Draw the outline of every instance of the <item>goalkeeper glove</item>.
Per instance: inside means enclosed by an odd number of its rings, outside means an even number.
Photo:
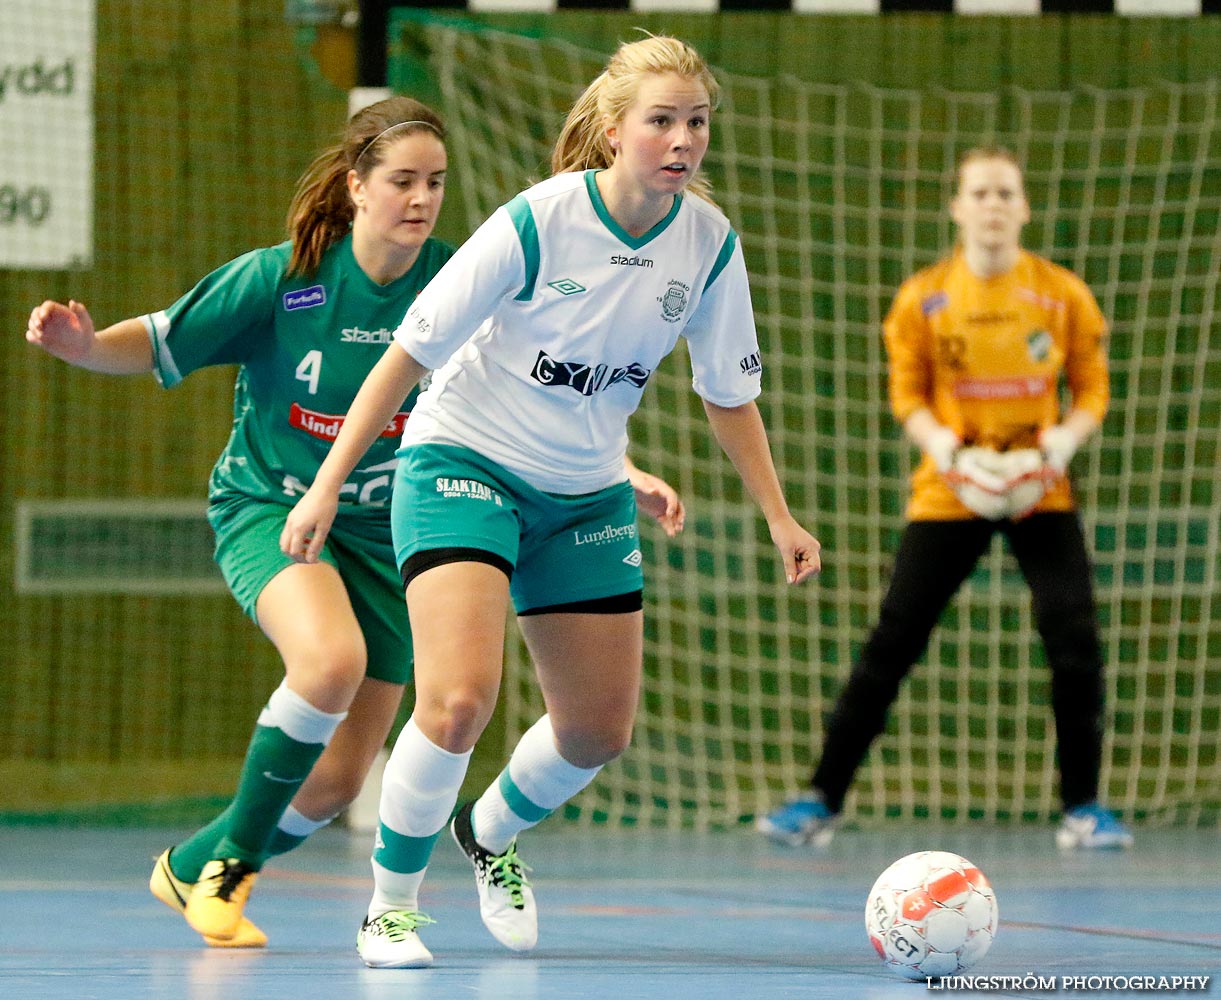
[[[956,454],[960,449],[962,442],[954,431],[943,425],[939,425],[927,434],[923,443],[925,452],[931,457],[940,473],[947,474],[953,468]]]
[[[1015,520],[1023,518],[1037,506],[1055,477],[1049,475],[1042,452],[1035,448],[1024,448],[1001,453],[997,471],[1006,481],[1007,516]]]
[[[991,448],[981,447],[966,447],[956,452],[951,469],[944,475],[963,504],[976,514],[989,520],[1000,520],[1010,515],[1009,482],[1005,475],[1002,456]]]
[[[1064,475],[1070,462],[1081,442],[1076,432],[1062,425],[1053,425],[1042,430],[1039,435],[1038,442],[1048,469],[1060,476]]]

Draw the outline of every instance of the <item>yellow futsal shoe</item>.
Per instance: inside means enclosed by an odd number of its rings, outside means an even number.
[[[236,858],[210,860],[203,868],[188,898],[184,914],[188,923],[201,934],[225,940],[233,939],[243,918],[243,910],[258,874],[250,865]]]
[[[166,849],[157,860],[149,882],[150,891],[159,900],[179,914],[183,914],[193,886],[175,876],[169,864],[170,849]],[[204,934],[204,942],[210,947],[225,948],[261,948],[266,946],[268,939],[264,932],[243,916],[232,938],[224,939]]]

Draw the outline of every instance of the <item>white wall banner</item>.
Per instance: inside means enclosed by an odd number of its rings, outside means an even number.
[[[95,17],[96,0],[0,0],[0,269],[55,269],[85,267],[93,258],[93,216]]]

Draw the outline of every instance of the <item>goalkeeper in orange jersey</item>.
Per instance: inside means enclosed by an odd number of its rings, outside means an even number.
[[[758,819],[757,827],[775,841],[827,844],[851,783],[873,740],[882,732],[901,683],[925,649],[932,629],[997,532],[1003,533],[1031,590],[1034,614],[1051,672],[1063,814],[1056,841],[1063,848],[1129,848],[1133,834],[1097,800],[1101,760],[1104,683],[1089,560],[1066,472],[1075,450],[1100,425],[1109,400],[1105,321],[1091,292],[1075,274],[1021,248],[1020,236],[1030,216],[1020,164],[1005,148],[977,148],[962,157],[951,210],[961,238],[955,252],[904,282],[884,323],[892,410],[924,457],[914,474],[905,528],[880,614],[828,721],[819,763],[810,790]],[[1071,394],[1071,407],[1061,414],[1058,390],[1062,375]]]

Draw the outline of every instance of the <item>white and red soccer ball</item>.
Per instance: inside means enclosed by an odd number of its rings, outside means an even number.
[[[871,942],[886,965],[904,978],[921,979],[952,975],[971,967],[986,954],[996,934],[998,921],[997,900],[988,880],[975,864],[956,854],[942,851],[920,851],[897,860],[878,877],[870,892],[866,906],[866,926]]]

